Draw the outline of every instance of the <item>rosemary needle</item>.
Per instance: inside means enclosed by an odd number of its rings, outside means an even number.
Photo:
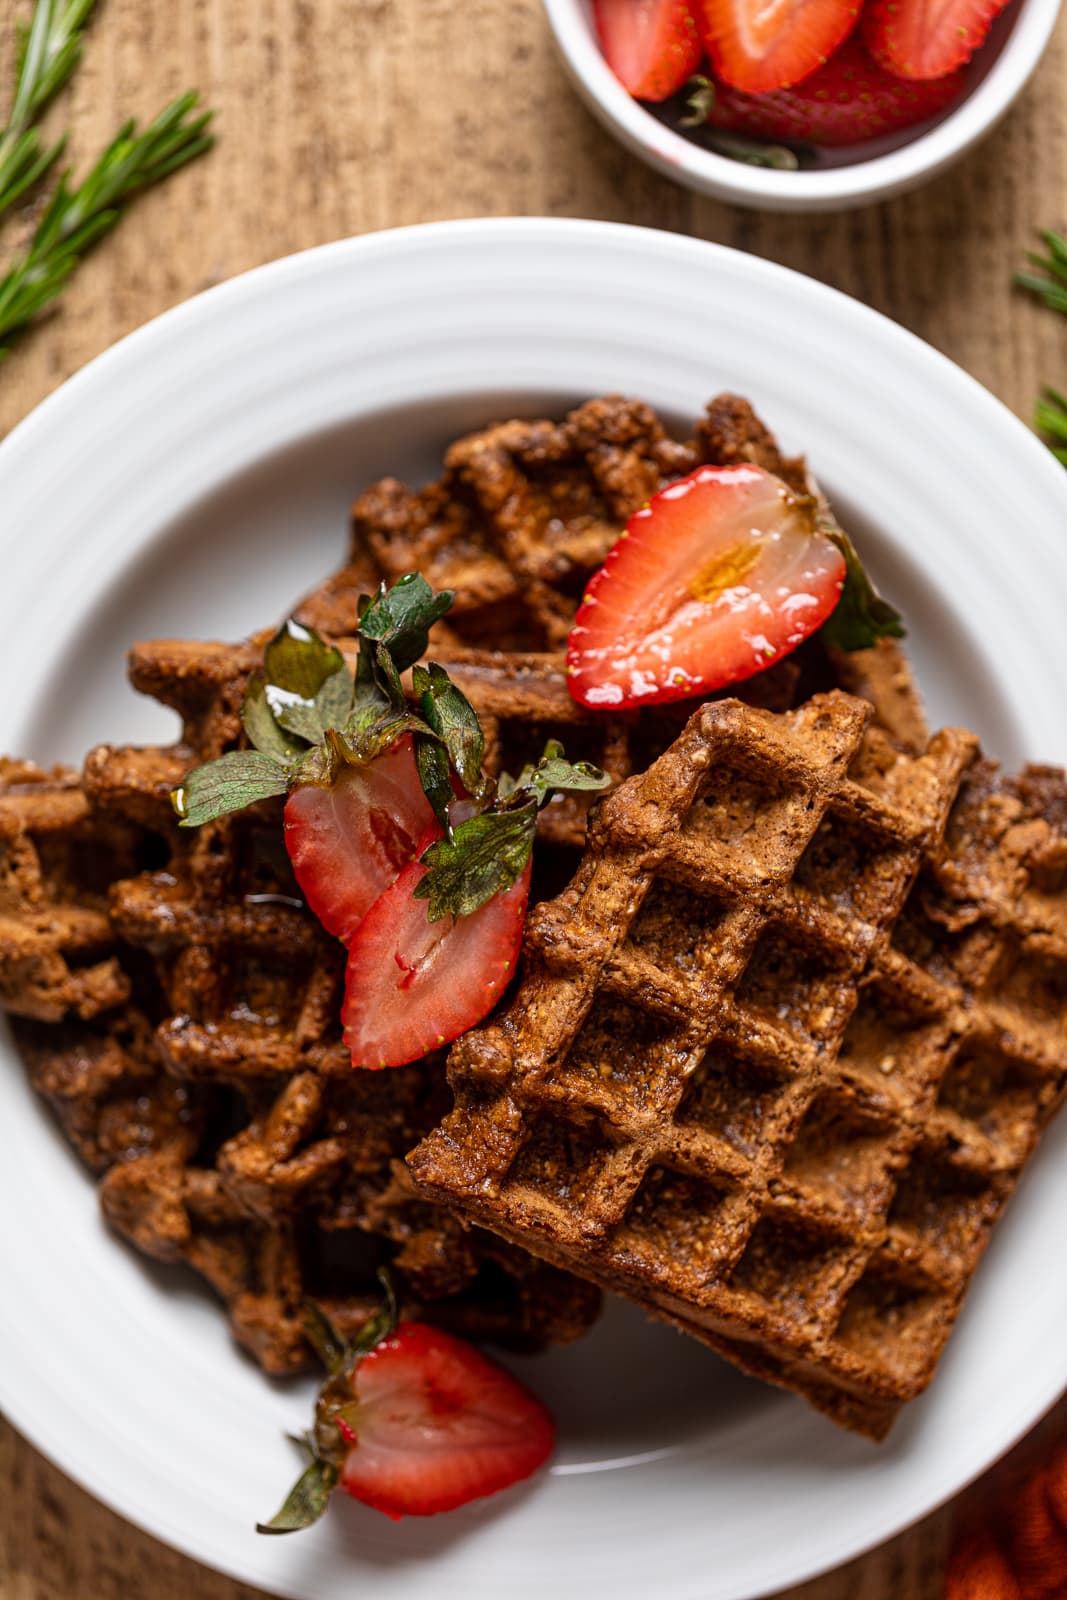
[[[1041,234],[1047,255],[1028,252],[1026,260],[1039,271],[1015,273],[1016,284],[1041,299],[1047,307],[1067,316],[1067,238],[1048,229]],[[1052,387],[1047,386],[1042,389],[1035,407],[1033,426],[1048,437],[1052,453],[1067,467],[1067,396]]]
[[[8,123],[0,133],[0,216],[50,170],[65,148],[65,138],[46,148],[34,123],[71,76],[81,59],[83,31],[97,0],[38,0],[30,25],[20,32],[17,42],[15,92]]]

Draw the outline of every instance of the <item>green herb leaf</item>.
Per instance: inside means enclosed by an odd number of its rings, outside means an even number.
[[[415,738],[415,758],[420,783],[438,821],[447,834],[451,831],[449,807],[456,797],[451,778],[451,769],[448,754],[444,746],[436,737],[429,738],[424,735]]]
[[[388,706],[383,709],[375,706],[358,713],[349,720],[337,751],[341,758],[366,763],[375,759],[405,734],[411,733],[417,736],[433,737],[432,732],[422,718],[402,700],[397,707]]]
[[[428,900],[428,921],[433,922],[447,915],[461,916],[470,914],[515,883],[528,863],[534,842],[538,804],[532,797],[523,807],[502,811],[486,811],[458,825],[452,836],[433,843],[420,859],[429,869],[413,892],[415,897]]]
[[[327,1373],[332,1377],[343,1371],[349,1363],[351,1354],[345,1341],[325,1312],[314,1301],[306,1300],[302,1308],[301,1321],[305,1335],[314,1349]]]
[[[800,163],[797,153],[789,147],[710,126],[709,120],[715,105],[715,85],[708,77],[697,73],[685,84],[686,98],[686,111],[676,119],[680,129],[701,129],[699,142],[711,151],[748,165],[781,170],[796,170]]]
[[[171,795],[172,804],[184,827],[198,826],[266,798],[287,793],[288,774],[275,758],[258,750],[229,753],[192,771]]]
[[[266,647],[264,654],[264,665],[268,682],[288,695],[312,702],[330,678],[340,672],[348,673],[341,651],[326,642],[313,630],[290,618],[282,626]]]
[[[449,609],[455,596],[450,590],[436,594],[420,573],[410,573],[400,578],[387,592],[384,586],[361,616],[360,634],[385,646],[398,673],[402,673],[420,659],[428,646],[429,630]]]
[[[836,608],[823,626],[823,636],[827,642],[847,652],[870,648],[881,637],[903,638],[906,632],[901,616],[890,604],[877,594],[849,537],[837,524],[824,517],[819,517],[819,527],[837,546],[845,558],[846,572],[844,587]]]
[[[515,793],[530,791],[541,808],[554,793],[600,791],[610,786],[611,779],[602,771],[589,762],[570,763],[565,758],[563,746],[558,740],[548,740],[542,757],[536,766],[527,766],[515,781],[505,775],[500,779],[499,790],[501,798],[506,800]]]
[[[266,674],[261,668],[250,675],[241,711],[242,725],[253,747],[284,765],[302,753],[304,748],[302,741],[289,736],[277,720],[269,700]]]
[[[1027,260],[1038,269],[1038,273],[1016,273],[1015,278],[1016,285],[1041,298],[1049,308],[1067,314],[1067,239],[1051,230],[1042,232],[1040,236],[1048,253],[1043,255],[1028,251]]]
[[[715,90],[712,81],[704,75],[698,74],[690,78],[685,86],[686,94],[686,112],[678,120],[679,126],[684,128],[699,127],[706,124],[715,102]]]
[[[1049,436],[1051,451],[1061,463],[1067,465],[1067,396],[1055,389],[1047,386],[1042,391],[1035,410],[1034,427]]]
[[[327,677],[312,698],[305,698],[269,683],[267,687],[267,699],[278,725],[284,730],[310,744],[321,742],[328,730],[339,730],[343,728],[351,710],[353,699],[353,682],[347,668],[343,663],[341,668]]]
[[[275,1535],[299,1531],[317,1522],[325,1512],[331,1493],[340,1478],[337,1466],[316,1458],[306,1467],[277,1513],[267,1523],[257,1523],[256,1529],[260,1534]]]
[[[794,171],[799,169],[800,160],[795,150],[785,146],[717,129],[707,133],[706,142],[711,151],[750,166],[775,170]]]
[[[343,728],[352,708],[354,697],[354,687],[352,675],[342,656],[340,668],[325,679],[315,696],[315,705],[324,728]]]
[[[395,1331],[399,1316],[398,1301],[392,1276],[387,1268],[381,1266],[376,1274],[383,1291],[383,1300],[381,1306],[367,1322],[350,1346],[350,1353],[356,1357],[369,1352]]]
[[[467,793],[477,800],[482,798],[488,789],[488,782],[483,773],[484,737],[477,714],[464,694],[449,678],[445,669],[431,661],[426,667],[415,665],[411,679],[426,721],[442,740],[449,758]]]
[[[267,699],[279,728],[301,741],[304,747],[319,743],[325,735],[326,730],[314,701],[307,701],[267,685]]]

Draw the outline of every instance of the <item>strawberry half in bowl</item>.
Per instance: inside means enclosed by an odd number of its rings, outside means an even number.
[[[782,0],[772,8],[758,8],[749,0],[545,0],[546,11],[567,70],[594,114],[622,143],[668,177],[715,198],[762,210],[825,212],[888,199],[939,174],[988,134],[1021,92],[1045,50],[1061,0],[953,0],[935,12],[918,0]]]

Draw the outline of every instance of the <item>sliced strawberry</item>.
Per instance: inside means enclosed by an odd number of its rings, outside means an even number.
[[[608,65],[633,97],[658,102],[677,92],[694,73],[703,58],[703,48],[687,0],[594,0],[594,17],[601,46]]]
[[[858,37],[851,37],[826,64],[796,86],[752,96],[727,85],[717,85],[708,120],[712,125],[758,137],[827,146],[847,145],[895,132],[939,115],[964,91],[963,69],[931,82],[909,81],[886,72],[872,60]]]
[[[822,66],[853,30],[859,16],[859,0],[696,0],[696,20],[718,79],[753,94],[767,92],[795,84]]]
[[[815,528],[812,501],[793,495],[780,480],[758,467],[703,467],[655,495],[648,506],[631,517],[626,530],[588,586],[568,641],[568,680],[573,698],[590,708],[625,707],[689,698],[752,676],[803,642],[835,608],[845,581],[845,560],[835,544]]]
[[[356,1404],[346,1408],[341,1430],[351,1446],[341,1470],[341,1486],[358,1500],[395,1518],[441,1513],[503,1489],[531,1475],[547,1461],[555,1444],[555,1424],[545,1406],[520,1382],[467,1343],[429,1325],[406,1321],[355,1364],[350,1381]]]
[[[530,861],[511,888],[494,896],[471,914],[429,921],[427,901],[413,896],[427,869],[418,859],[442,833],[435,823],[419,840],[412,860],[366,914],[349,947],[342,1021],[354,1065],[376,1068],[406,1064],[451,1041],[483,1019],[500,996],[514,972],[525,917],[531,869]]]
[[[1008,0],[869,0],[864,12],[863,33],[868,48],[876,60],[890,72],[907,79],[940,79],[964,64],[986,39],[993,20]]]
[[[348,943],[366,912],[413,858],[419,838],[433,821],[433,812],[420,784],[411,736],[407,735],[371,763],[343,765],[333,786],[302,785],[291,792],[285,808],[285,840],[296,878],[310,907],[328,931]]]

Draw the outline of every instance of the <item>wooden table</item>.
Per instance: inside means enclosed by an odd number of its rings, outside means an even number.
[[[675,188],[626,154],[592,121],[562,79],[538,0],[137,0],[102,0],[83,67],[53,119],[73,129],[73,155],[80,168],[128,113],[149,116],[181,89],[194,84],[219,111],[220,146],[211,157],[152,194],[80,270],[56,316],[24,342],[0,373],[0,435],[88,359],[157,313],[218,281],[277,256],[345,235],[432,219],[508,213],[612,218],[715,239],[803,270],[889,314],[962,364],[1024,418],[1043,377],[1067,386],[1067,324],[1010,290],[1010,276],[1037,227],[1067,224],[1067,16],[1023,101],[978,153],[929,187],[884,206],[828,217],[776,217],[738,211]],[[253,1592],[170,1552],[98,1505],[0,1423],[0,1600],[105,1600],[137,1594],[143,1600],[249,1600]],[[951,1514],[943,1512],[848,1569],[789,1593],[792,1600],[936,1600]],[[10,40],[0,42],[0,81],[8,81]]]

